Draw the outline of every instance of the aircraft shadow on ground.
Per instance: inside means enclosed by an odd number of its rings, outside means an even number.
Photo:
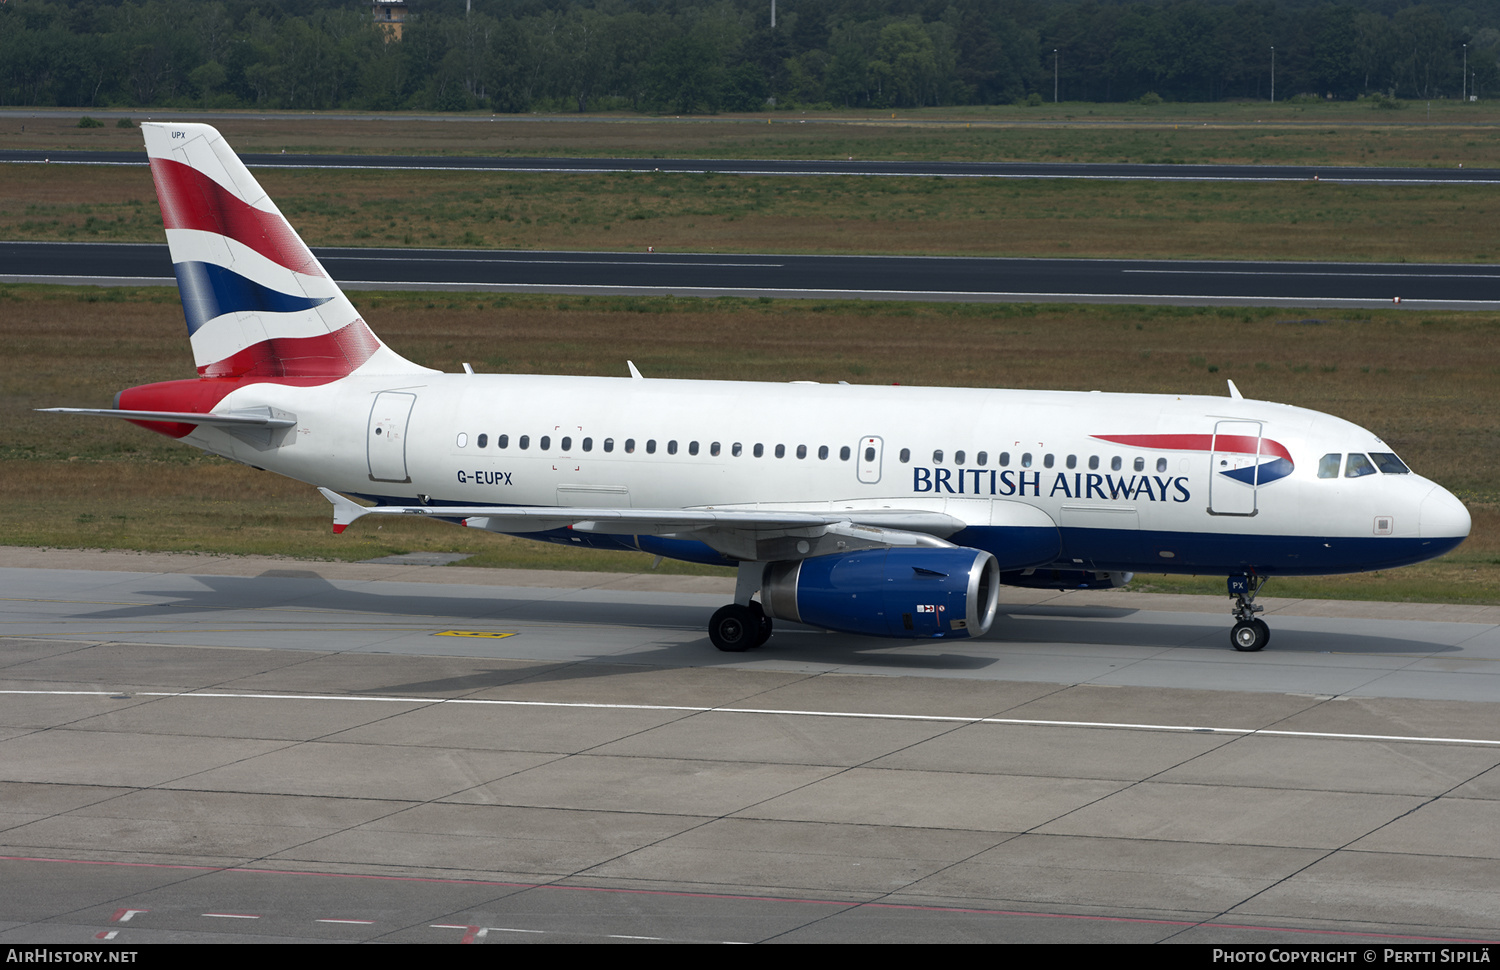
[[[163,598],[161,602],[90,612],[87,619],[155,619],[189,614],[277,608],[370,615],[374,622],[389,616],[434,620],[440,625],[456,621],[503,627],[508,622],[560,623],[646,629],[703,630],[712,607],[663,603],[616,602],[562,598],[542,588],[537,599],[507,589],[494,595],[453,595],[444,587],[419,595],[341,588],[310,571],[275,570],[275,574],[252,577],[192,576],[201,587],[140,591],[140,595]],[[1181,648],[1226,650],[1231,619],[1226,615],[1222,622],[1100,622],[1140,616],[1141,610],[1121,607],[1022,605],[1003,605],[991,632],[980,639],[943,641],[944,653],[931,653],[934,641],[899,640],[833,633],[789,623],[778,623],[779,637],[753,654],[719,654],[708,646],[706,633],[700,640],[663,642],[656,650],[632,653],[632,660],[671,663],[739,662],[757,656],[792,657],[806,661],[916,669],[975,669],[997,663],[993,644],[1164,649]],[[1274,625],[1271,652],[1380,655],[1450,653],[1459,647],[1399,636],[1373,636],[1352,628],[1350,632],[1295,629],[1290,617]]]

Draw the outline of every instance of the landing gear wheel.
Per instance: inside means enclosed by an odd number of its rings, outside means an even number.
[[[769,626],[769,620],[749,607],[731,603],[717,610],[710,619],[709,636],[715,647],[725,652],[742,652],[758,645],[763,624]]]
[[[1235,650],[1243,652],[1255,652],[1264,648],[1269,639],[1269,629],[1263,620],[1256,619],[1236,623],[1231,632],[1231,641]]]
[[[1255,597],[1266,581],[1265,577],[1258,576],[1253,571],[1243,576],[1229,576],[1228,581],[1228,592],[1235,601],[1231,611],[1237,621],[1231,632],[1231,644],[1235,650],[1243,652],[1255,652],[1263,649],[1270,640],[1270,631],[1268,625],[1254,614],[1264,611],[1264,607],[1254,604]]]

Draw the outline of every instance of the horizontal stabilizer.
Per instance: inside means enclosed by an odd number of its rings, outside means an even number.
[[[253,427],[271,429],[282,429],[296,427],[297,421],[295,416],[266,407],[216,413],[208,413],[103,409],[59,408],[36,409],[41,412],[77,415],[111,417],[129,420],[179,423],[225,427]]]

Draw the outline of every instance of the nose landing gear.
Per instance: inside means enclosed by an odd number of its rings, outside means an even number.
[[[1265,578],[1253,574],[1245,576],[1228,576],[1228,593],[1236,600],[1231,612],[1237,621],[1231,632],[1231,644],[1236,651],[1253,652],[1263,649],[1269,641],[1270,633],[1268,625],[1254,614],[1264,611],[1264,607],[1253,604],[1255,597],[1265,582]]]

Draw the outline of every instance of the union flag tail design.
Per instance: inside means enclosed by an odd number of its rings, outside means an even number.
[[[142,127],[198,372],[203,377],[312,383],[335,380],[353,373],[404,373],[428,371],[391,351],[374,334],[216,129],[203,124],[149,123]]]

